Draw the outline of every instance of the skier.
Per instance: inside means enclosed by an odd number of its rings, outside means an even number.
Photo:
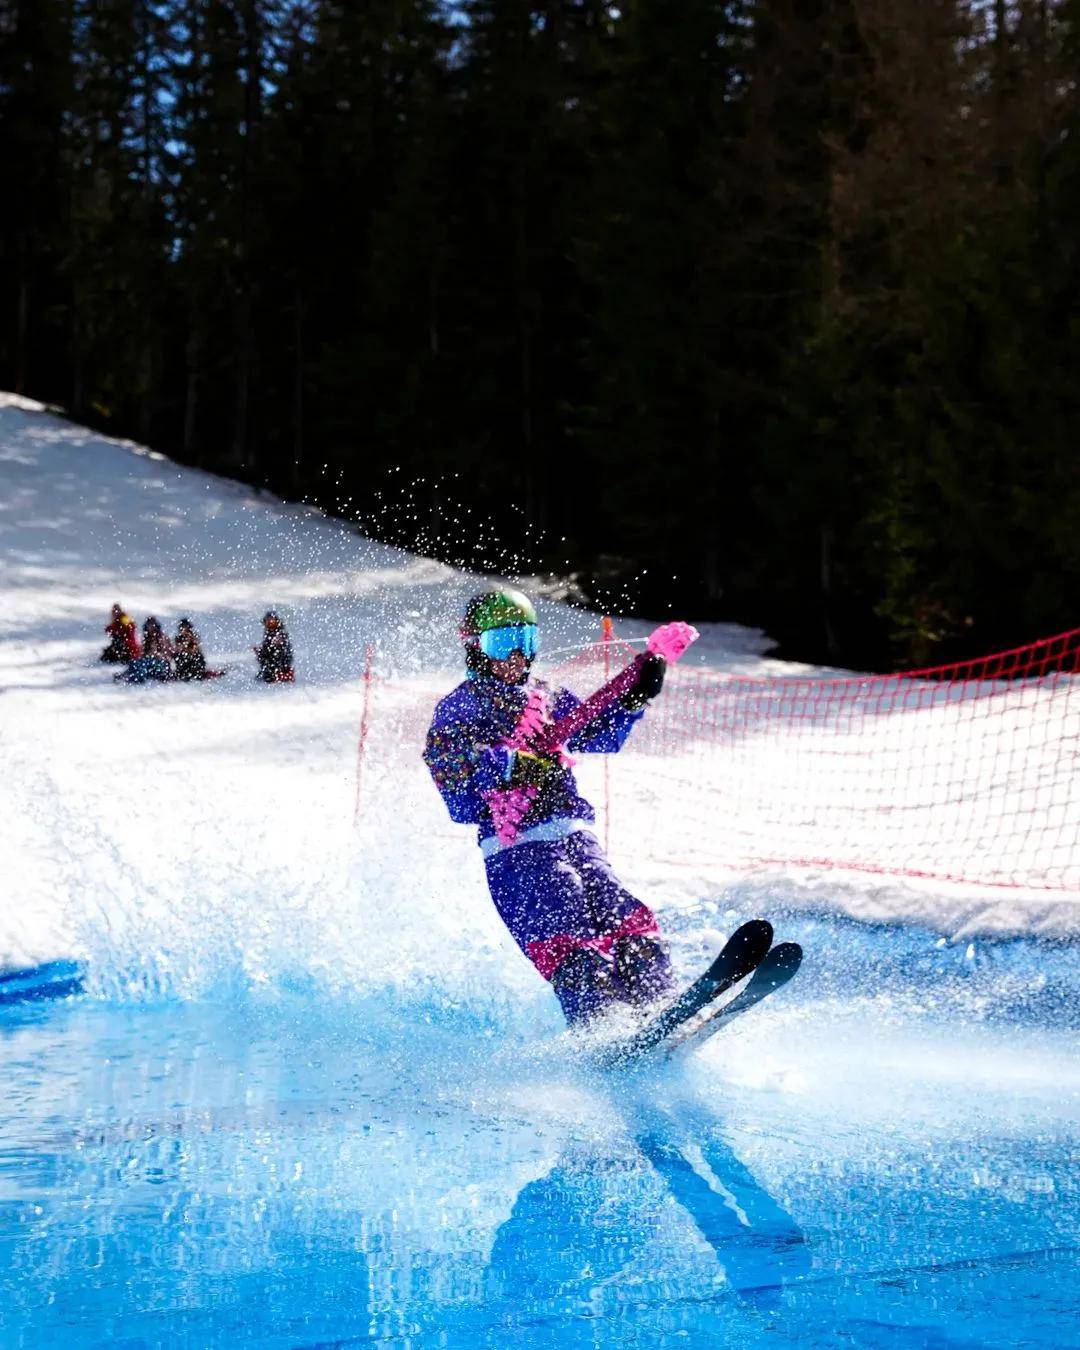
[[[117,603],[112,606],[111,621],[104,630],[111,637],[108,646],[102,651],[100,661],[110,663],[127,664],[139,657],[141,653],[141,647],[135,623],[123,610],[121,604]]]
[[[529,678],[537,647],[537,618],[532,603],[518,591],[500,587],[472,598],[460,626],[468,678],[437,705],[423,756],[454,822],[477,824],[488,884],[497,910],[520,948],[552,985],[570,1025],[584,1023],[615,1004],[644,1005],[670,990],[671,968],[653,913],[621,886],[591,829],[596,812],[580,795],[568,762],[560,753],[538,754],[507,749],[501,742],[512,735],[530,696],[538,691],[548,719],[556,720],[580,704],[574,693]],[[650,699],[660,692],[666,668],[662,655],[647,657],[633,686],[612,706],[572,737],[566,748],[573,752],[618,752]],[[486,794],[505,786],[535,788],[536,794],[511,843],[500,840]]]
[[[253,648],[258,660],[259,670],[257,678],[269,683],[280,682],[290,682],[294,681],[293,655],[291,643],[288,634],[277,613],[271,610],[263,616],[265,634],[261,644]]]

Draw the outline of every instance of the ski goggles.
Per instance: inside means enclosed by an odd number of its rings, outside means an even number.
[[[493,660],[505,660],[514,652],[519,651],[528,659],[534,658],[538,649],[538,639],[537,626],[532,624],[499,627],[481,632],[478,636],[479,646],[484,655]]]

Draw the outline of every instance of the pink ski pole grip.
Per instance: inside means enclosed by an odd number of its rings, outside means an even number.
[[[647,650],[651,653],[661,655],[667,662],[677,662],[693,642],[700,636],[699,631],[692,625],[679,620],[659,627],[652,633],[647,642]]]

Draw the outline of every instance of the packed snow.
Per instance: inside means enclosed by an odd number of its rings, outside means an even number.
[[[221,983],[308,982],[353,989],[439,975],[432,953],[455,953],[457,999],[482,985],[521,1009],[548,1007],[543,987],[505,933],[488,898],[472,830],[451,825],[419,759],[424,721],[435,699],[461,678],[456,619],[480,580],[439,562],[380,544],[321,512],[175,463],[143,447],[92,433],[28,400],[0,395],[0,729],[6,765],[0,786],[6,881],[0,924],[0,970],[62,957],[83,958],[102,993],[199,995]],[[661,793],[648,790],[649,765],[628,758],[584,767],[584,781],[599,792],[603,771],[621,779],[613,862],[659,917],[695,910],[720,933],[728,905],[760,894],[762,909],[800,908],[880,921],[917,921],[952,939],[987,933],[1076,934],[1080,898],[836,876],[819,870],[763,869],[750,876],[688,853],[679,826],[707,821],[708,786],[672,776]],[[125,686],[98,659],[113,602],[141,620],[153,612],[172,633],[180,616],[192,617],[211,665],[227,666],[225,678],[205,684]],[[760,677],[808,670],[770,659],[765,635],[732,625],[706,625],[688,660],[713,669]],[[598,617],[555,599],[558,584],[524,576],[521,583],[538,595],[545,651],[563,659],[598,636]],[[267,607],[283,615],[295,647],[297,682],[289,686],[257,683],[253,652]],[[626,622],[619,634],[639,639],[650,625]],[[363,678],[368,647],[379,679],[368,686]],[[363,756],[357,750],[366,697],[370,702]]]

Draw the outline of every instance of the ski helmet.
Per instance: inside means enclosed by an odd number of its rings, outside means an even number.
[[[491,660],[481,649],[480,638],[483,633],[502,628],[521,627],[535,627],[537,621],[534,607],[526,596],[513,588],[501,587],[474,596],[467,605],[459,627],[459,634],[465,649],[467,671],[471,678],[488,675],[492,672]],[[526,660],[524,679],[531,661],[531,654]]]
[[[512,588],[502,587],[476,595],[468,602],[459,629],[462,640],[467,646],[475,646],[480,633],[502,627],[532,625],[537,623],[536,611],[530,600],[522,593]]]

